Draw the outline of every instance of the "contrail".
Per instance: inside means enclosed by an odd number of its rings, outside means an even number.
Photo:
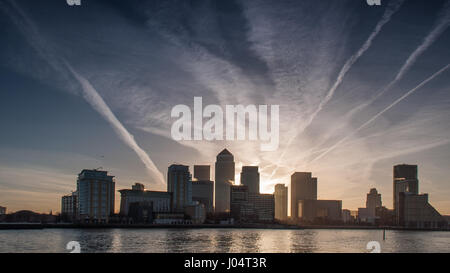
[[[163,175],[157,168],[149,156],[137,143],[134,138],[117,118],[90,82],[73,69],[73,68],[66,60],[48,52],[46,44],[42,37],[33,23],[28,17],[20,8],[17,4],[11,1],[10,4],[14,7],[25,24],[8,10],[1,2],[0,5],[12,19],[12,20],[22,32],[25,37],[32,46],[51,67],[60,72],[64,68],[68,70],[75,80],[81,85],[83,93],[82,92],[83,97],[91,106],[95,110],[110,124],[120,139],[136,153],[145,166],[150,176],[155,177],[157,182],[165,186],[165,181]]]
[[[127,130],[117,118],[95,89],[90,83],[90,82],[80,75],[74,70],[70,64],[64,61],[68,70],[71,72],[74,77],[80,84],[83,90],[83,97],[104,119],[110,123],[114,130],[121,140],[133,150],[144,164],[149,172],[150,175],[156,177],[158,182],[165,185],[164,178],[161,172],[157,168],[154,163],[145,151],[139,146],[135,140],[133,135],[128,132]]]
[[[382,88],[380,92],[377,91],[375,96],[367,102],[362,104],[356,108],[349,112],[349,117],[371,104],[381,96],[387,92],[393,86],[400,80],[401,80],[415,62],[439,37],[450,25],[450,1],[447,1],[444,6],[443,11],[439,14],[437,22],[431,31],[424,39],[422,43],[414,51],[408,58],[400,69],[395,77],[386,87]]]
[[[278,164],[282,160],[292,143],[297,137],[300,134],[308,127],[310,126],[312,122],[325,105],[330,101],[334,94],[336,90],[342,82],[345,76],[350,69],[353,65],[371,46],[373,41],[379,33],[385,24],[386,24],[390,21],[392,16],[398,11],[404,2],[404,0],[398,0],[400,1],[390,2],[380,21],[377,24],[375,28],[360,49],[353,55],[349,58],[341,69],[336,80],[332,86],[323,100],[319,103],[318,107],[309,117],[305,125],[296,133],[290,138],[286,147],[280,157]],[[271,179],[276,172],[278,168],[274,168],[276,169],[272,172]]]
[[[354,131],[350,134],[345,137],[329,148],[311,161],[310,163],[312,163],[321,158],[337,147],[342,143],[359,131],[364,128],[375,120],[380,116],[406,98],[432,80],[436,77],[438,76],[450,67],[450,64],[447,64],[447,65],[412,89],[396,100],[387,107],[378,113],[359,127]]]

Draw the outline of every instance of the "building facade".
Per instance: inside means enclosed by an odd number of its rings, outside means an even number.
[[[272,222],[275,217],[275,204],[274,195],[270,194],[266,194],[250,193],[247,185],[232,185],[231,188],[230,201],[231,199],[231,214],[232,218],[239,222]]]
[[[7,208],[2,206],[0,206],[0,215],[5,215],[7,210]]]
[[[298,200],[298,218],[301,222],[312,223],[327,223],[338,222],[342,221],[342,200],[318,200],[309,199],[305,200]]]
[[[210,165],[194,165],[194,178],[200,181],[210,181]]]
[[[291,175],[291,216],[294,220],[298,219],[298,202],[301,200],[317,200],[317,178],[312,177],[312,173],[308,172],[296,172]]]
[[[275,219],[282,221],[283,221],[287,220],[288,204],[288,188],[283,184],[276,184],[275,187],[274,195],[275,201]]]
[[[174,165],[169,166],[168,171],[167,180],[168,178],[167,189],[168,192],[172,193],[171,206],[170,206],[174,212],[183,212],[185,207],[191,205],[192,201],[192,178],[188,166],[174,164]]]
[[[77,214],[77,196],[76,192],[71,193],[73,194],[63,196],[61,199],[61,213],[62,217],[67,218],[64,220],[73,220],[76,218]]]
[[[260,174],[258,171],[258,166],[243,166],[242,169],[240,180],[241,185],[246,185],[248,188],[249,193],[254,193],[259,194],[260,192]]]
[[[209,180],[200,180],[196,181],[192,181],[192,200],[200,203],[204,205],[206,214],[211,213],[214,211],[214,182]]]
[[[235,177],[235,166],[234,157],[226,148],[218,154],[216,158],[215,169],[215,192],[214,194],[215,212],[221,213],[230,211],[230,191],[231,187],[234,183]]]
[[[142,206],[149,207],[150,205],[152,213],[166,213],[171,212],[171,204],[172,194],[168,192],[152,191],[145,190],[144,185],[137,183],[131,187],[133,189],[125,189],[119,190],[121,195],[120,210],[120,215],[125,216],[129,216],[130,208],[132,204],[141,204]]]
[[[418,184],[418,166],[416,165],[401,164],[393,166],[393,205],[396,225],[400,223],[400,212],[398,208],[399,206],[399,197],[400,193],[404,192],[408,192],[414,194],[418,194],[419,189]]]
[[[108,222],[110,216],[114,214],[115,196],[115,185],[114,176],[108,175],[107,171],[91,170],[85,169],[78,175],[77,186],[77,193],[78,197],[77,208],[77,218],[83,222]]]

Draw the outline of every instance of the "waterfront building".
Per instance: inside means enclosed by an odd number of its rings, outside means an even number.
[[[63,196],[61,199],[61,217],[65,219],[62,220],[67,220],[71,221],[75,219],[77,215],[77,196],[76,192],[72,192],[71,194]]]
[[[5,215],[7,210],[7,208],[2,206],[0,206],[0,215]]]
[[[240,181],[241,185],[245,185],[249,187],[248,188],[249,193],[254,193],[259,194],[260,192],[260,174],[258,171],[258,166],[243,166],[240,178],[241,182]]]
[[[428,202],[428,194],[418,194],[419,183],[417,173],[418,165],[411,165],[403,164],[394,166],[393,177],[395,223],[400,226],[411,228],[425,229],[432,228],[446,228],[448,224],[444,217]]]
[[[227,149],[223,149],[216,157],[215,170],[215,192],[214,194],[215,212],[221,213],[230,211],[230,189],[234,182],[235,178],[235,166],[234,157]]]
[[[282,221],[283,221],[287,220],[288,202],[288,188],[283,184],[276,184],[275,187],[274,195],[275,201],[275,219]]]
[[[130,216],[130,208],[133,203],[136,211],[138,205],[142,206],[141,210],[147,209],[151,206],[151,212],[156,213],[164,213],[171,212],[171,205],[172,193],[168,192],[154,191],[145,190],[144,185],[140,183],[136,183],[132,187],[132,189],[125,189],[119,190],[121,195],[120,210],[120,215],[125,216]]]
[[[170,166],[169,165],[167,179],[168,179],[167,188],[168,192],[172,193],[171,205],[171,209],[175,212],[184,212],[185,207],[191,205],[192,201],[192,178],[188,166],[174,164]]]
[[[313,177],[310,172],[296,172],[291,175],[291,216],[293,220],[297,220],[299,215],[298,210],[298,202],[301,200],[317,200],[317,178]]]
[[[368,194],[367,193],[366,203],[366,207],[364,208],[359,208],[358,211],[358,221],[360,222],[364,222],[374,224],[377,222],[378,218],[376,215],[376,209],[383,206],[382,205],[381,194],[380,195],[376,189],[377,188],[372,188]]]
[[[308,199],[304,200],[298,200],[298,218],[300,222],[305,223],[329,223],[338,222],[342,221],[342,200],[321,200]]]
[[[241,222],[271,222],[274,220],[275,208],[275,202],[273,194],[266,194],[250,193],[247,185],[232,185],[231,188],[231,194],[230,198],[231,202],[231,215],[236,221]]]
[[[214,203],[214,182],[209,180],[197,180],[199,181],[194,180],[193,182],[192,180],[192,200],[200,203],[204,205],[206,213],[212,213],[214,210],[213,201]]]
[[[91,170],[85,169],[78,175],[77,186],[77,193],[78,197],[77,208],[77,218],[83,222],[93,222],[95,223],[100,222],[104,223],[109,221],[109,217],[114,214],[115,196],[115,185],[114,176],[108,175],[107,171],[101,171],[97,169]]]
[[[399,206],[399,196],[401,192],[408,192],[412,194],[418,194],[419,187],[418,186],[418,169],[417,165],[400,164],[393,167],[393,205],[395,216],[395,221],[398,225],[400,221],[400,212],[398,208]]]

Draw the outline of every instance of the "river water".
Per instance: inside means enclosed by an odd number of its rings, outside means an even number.
[[[383,230],[375,230],[309,229],[303,230],[281,229],[45,229],[41,230],[0,230],[0,252],[71,252],[65,249],[69,241],[78,241],[82,252],[147,252],[152,253],[191,252],[195,253],[206,252],[251,252],[274,253],[323,252],[368,252],[366,247],[369,242],[375,241],[379,243],[381,252],[439,252],[450,253],[450,232],[410,231],[402,231],[386,230],[386,240],[383,240]]]

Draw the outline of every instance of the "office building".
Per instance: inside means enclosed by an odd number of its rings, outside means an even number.
[[[210,181],[210,165],[194,165],[194,178],[200,181]]]
[[[313,177],[310,172],[296,172],[291,175],[291,216],[295,221],[298,217],[298,202],[301,200],[317,200],[317,178]]]
[[[214,203],[214,182],[209,180],[201,180],[195,181],[196,180],[192,181],[192,200],[200,203],[204,205],[206,213],[212,213],[214,210],[213,201]]]
[[[230,189],[234,182],[235,176],[235,166],[234,157],[227,149],[223,149],[216,157],[215,170],[215,208],[215,212],[221,213],[222,212],[230,212]]]
[[[258,166],[244,166],[243,165],[240,179],[241,181],[241,185],[245,185],[249,187],[248,188],[249,193],[254,193],[259,194],[260,190],[260,175],[258,171]]]
[[[404,164],[394,166],[393,178],[394,205],[395,223],[400,226],[411,228],[425,229],[432,228],[446,228],[448,223],[445,219],[428,201],[428,194],[419,194],[418,191],[419,186],[418,175],[418,169],[417,165],[411,165]]]
[[[114,176],[108,175],[107,171],[100,171],[97,169],[91,170],[85,169],[78,175],[77,186],[77,196],[78,194],[77,211],[78,219],[83,222],[100,222],[104,223],[109,221],[109,217],[114,214],[115,196],[115,185]]]
[[[358,208],[358,218],[359,222],[364,222],[374,224],[377,222],[376,209],[382,207],[382,203],[381,196],[375,188],[372,188],[368,194],[367,193],[366,203],[366,207],[364,208]]]
[[[338,222],[342,221],[342,200],[320,200],[308,199],[306,200],[298,200],[298,220],[303,223],[329,223]]]
[[[275,219],[282,221],[283,221],[287,220],[288,202],[288,188],[283,184],[276,184],[275,187],[274,195],[275,201]]]
[[[77,196],[76,192],[73,192],[72,194],[66,195],[61,198],[61,215],[64,219],[65,220],[73,220],[76,218],[77,214]]]
[[[232,185],[231,188],[230,201],[231,199],[231,217],[238,222],[271,222],[274,220],[275,208],[275,204],[274,195],[270,194],[266,194],[250,193],[247,185]]]
[[[151,191],[145,190],[144,185],[140,183],[136,183],[132,187],[132,189],[125,189],[119,190],[121,195],[120,210],[120,215],[125,216],[130,216],[130,208],[133,204],[135,211],[141,209],[143,210],[151,207],[151,213],[166,213],[171,212],[171,204],[172,194],[169,192]],[[138,208],[139,204],[143,208]]]
[[[398,210],[399,202],[399,196],[401,192],[408,192],[414,194],[418,194],[418,169],[417,165],[400,164],[402,165],[397,165],[393,167],[393,204],[395,216],[395,220],[398,225],[399,223],[400,215]]]
[[[172,193],[171,206],[170,206],[174,212],[183,212],[186,206],[192,205],[192,178],[188,166],[180,165],[176,165],[174,164],[170,166],[169,165],[167,178],[168,180],[167,186],[168,192]]]
[[[0,206],[0,215],[6,215],[7,208],[2,206]]]

